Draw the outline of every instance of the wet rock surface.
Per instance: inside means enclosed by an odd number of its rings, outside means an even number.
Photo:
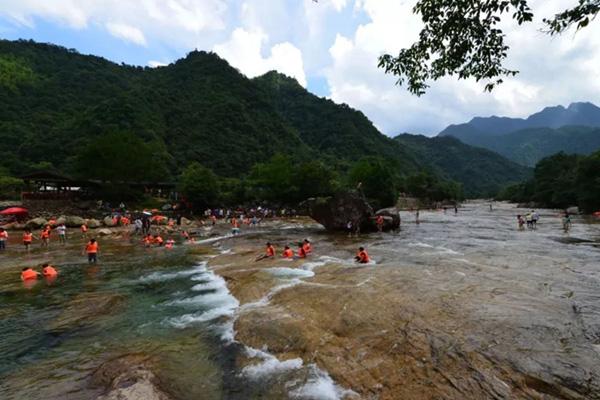
[[[152,371],[153,365],[155,361],[149,356],[141,354],[131,354],[122,356],[106,362],[99,367],[93,374],[91,378],[92,385],[104,388],[105,393],[97,398],[100,400],[168,400],[171,398],[161,390],[158,385],[158,380],[156,376]]]
[[[111,293],[81,293],[68,302],[65,306],[63,311],[53,320],[49,326],[50,331],[66,331],[81,327],[89,323],[91,323],[102,317],[109,315],[118,311],[126,299],[122,295]]]

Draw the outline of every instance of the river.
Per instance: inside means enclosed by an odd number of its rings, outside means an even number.
[[[101,238],[102,251],[99,266],[88,266],[80,253],[83,242],[75,234],[64,248],[52,242],[50,251],[25,254],[13,237],[6,253],[0,255],[0,399],[63,399],[118,398],[118,394],[151,398],[133,390],[136,380],[152,380],[163,398],[180,399],[434,399],[517,399],[600,399],[600,223],[576,216],[571,232],[564,233],[556,210],[539,210],[541,218],[537,231],[518,231],[515,215],[526,212],[508,203],[495,203],[492,212],[485,202],[471,202],[457,210],[421,212],[421,223],[416,225],[414,215],[404,211],[401,232],[352,237],[327,233],[318,225],[307,220],[273,221],[230,238],[226,224],[205,231],[207,239],[192,245],[178,244],[173,251],[144,248],[125,237]],[[308,260],[254,260],[268,239],[276,245],[278,251],[309,236],[315,252]],[[61,272],[57,282],[39,281],[31,288],[17,280],[21,266],[38,264],[50,260]],[[361,267],[351,262],[358,246],[366,246],[375,263]],[[121,370],[128,371],[127,379],[115,378]]]

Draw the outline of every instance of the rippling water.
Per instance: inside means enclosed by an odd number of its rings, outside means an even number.
[[[537,231],[517,231],[515,214],[525,212],[506,204],[497,204],[492,212],[485,203],[471,203],[455,212],[421,212],[421,224],[414,224],[414,216],[404,212],[402,231],[392,234],[377,234],[355,238],[328,234],[311,223],[274,223],[236,238],[214,237],[197,245],[177,247],[172,253],[159,249],[147,250],[126,240],[104,240],[100,266],[90,268],[79,255],[80,243],[26,257],[14,248],[0,258],[0,397],[4,399],[93,399],[107,389],[90,383],[90,376],[103,362],[124,354],[147,354],[158,360],[155,372],[164,391],[175,399],[266,398],[427,398],[432,393],[448,398],[475,397],[478,392],[497,398],[531,397],[533,392],[551,398],[600,398],[600,224],[576,218],[571,233],[563,233],[557,211],[543,210]],[[314,241],[315,253],[310,260],[289,262],[279,260],[256,263],[252,260],[267,239],[280,247],[308,236]],[[49,258],[62,271],[58,281],[25,288],[17,278],[22,265],[40,263]],[[408,349],[393,355],[394,335],[405,336],[425,355],[407,360]],[[367,247],[375,263],[365,267],[353,264],[352,257],[359,244]],[[375,367],[380,359],[404,373]],[[369,373],[367,377],[349,368],[354,362]],[[417,333],[425,335],[427,344],[417,345]],[[453,371],[464,363],[473,371]],[[422,363],[423,374],[408,363]],[[388,344],[392,347],[381,350],[373,343]],[[433,374],[447,375],[438,384]],[[470,387],[472,380],[485,389]],[[437,392],[418,389],[435,386]],[[384,331],[383,342],[374,335]]]

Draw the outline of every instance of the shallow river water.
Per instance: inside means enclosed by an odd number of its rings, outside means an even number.
[[[472,202],[455,212],[421,212],[421,223],[416,225],[414,215],[404,211],[401,232],[366,235],[356,238],[331,234],[307,220],[274,221],[254,229],[245,229],[239,237],[229,238],[226,224],[205,230],[207,239],[191,245],[180,244],[172,251],[145,248],[126,237],[101,239],[102,252],[98,266],[88,267],[80,253],[83,241],[74,237],[64,249],[53,242],[49,252],[38,250],[25,255],[16,240],[12,240],[6,253],[0,255],[0,399],[83,399],[116,396],[114,390],[127,389],[135,378],[117,384],[101,377],[116,369],[114,359],[126,370],[142,364],[154,374],[152,380],[167,399],[356,399],[513,399],[600,399],[600,223],[575,217],[572,232],[563,233],[557,210],[540,210],[541,220],[536,231],[516,229],[516,214],[525,212],[510,204],[496,203],[492,212],[486,202]],[[269,239],[280,253],[284,244],[296,243],[306,237],[312,238],[315,252],[308,260],[253,260]],[[56,282],[39,281],[32,287],[25,287],[18,279],[20,268],[50,260],[62,272]],[[351,262],[357,247],[364,245],[374,260],[374,264],[360,267]]]

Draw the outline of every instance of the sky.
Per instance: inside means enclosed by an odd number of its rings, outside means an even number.
[[[53,43],[77,50],[81,53],[99,55],[115,62],[155,67],[171,63],[194,49],[214,51],[247,76],[254,77],[275,69],[294,78],[313,93],[359,109],[384,133],[391,136],[406,132],[433,136],[450,124],[466,122],[475,116],[494,115],[524,117],[548,106],[583,101],[600,104],[600,20],[592,22],[589,27],[578,32],[571,31],[558,37],[549,37],[541,32],[542,19],[575,4],[577,0],[529,0],[535,15],[535,22],[520,27],[509,19],[502,22],[510,48],[507,66],[521,71],[515,78],[509,78],[491,94],[483,91],[483,85],[472,80],[443,79],[433,83],[425,96],[417,97],[394,84],[395,79],[377,68],[377,56],[386,53],[394,54],[416,41],[421,25],[420,18],[411,12],[416,0],[236,0],[0,0],[0,38],[13,40],[21,38]]]

